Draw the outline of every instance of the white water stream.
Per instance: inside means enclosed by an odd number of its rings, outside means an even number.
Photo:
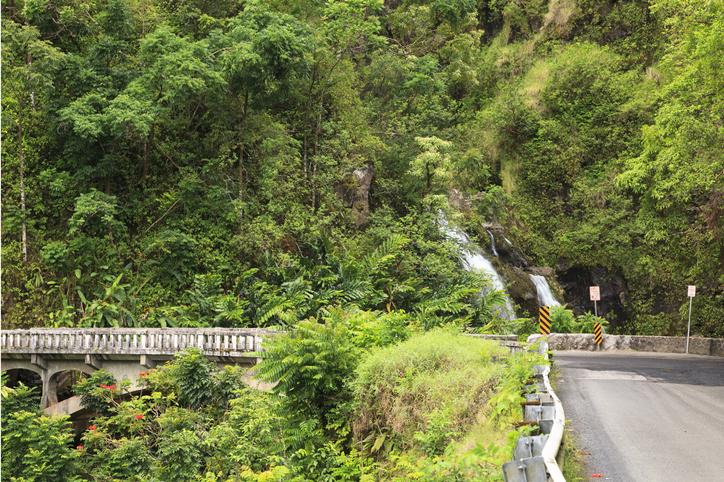
[[[456,241],[460,246],[462,259],[467,270],[485,273],[492,280],[492,289],[504,291],[506,298],[505,306],[501,308],[500,315],[504,318],[509,320],[517,318],[505,286],[502,279],[495,269],[491,262],[483,256],[479,249],[470,240],[466,233],[457,228],[450,226],[443,212],[440,212],[440,225],[446,237]]]
[[[486,230],[489,236],[490,240],[491,250],[492,254],[496,257],[498,257],[498,253],[496,247],[495,238],[493,234],[490,230]]]
[[[559,306],[560,304],[556,299],[552,292],[548,283],[544,276],[529,274],[531,279],[536,288],[537,294],[538,302],[540,306]]]

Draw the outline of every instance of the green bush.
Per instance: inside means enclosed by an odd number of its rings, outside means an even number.
[[[332,320],[325,324],[309,321],[300,322],[289,333],[274,337],[268,344],[261,363],[258,367],[258,376],[265,381],[277,383],[273,391],[284,395],[284,402],[289,408],[289,413],[304,417],[312,417],[320,419],[328,419],[337,405],[347,401],[352,397],[348,384],[349,380],[356,367],[361,355],[361,350],[354,345],[349,329],[345,323]]]
[[[6,417],[13,413],[22,411],[31,412],[38,412],[40,405],[40,395],[39,390],[35,387],[27,387],[21,382],[16,387],[12,388],[6,386],[6,375],[4,371],[2,374],[2,412],[1,410],[3,423]]]
[[[3,479],[14,480],[26,480],[40,482],[52,482],[77,480],[78,468],[77,462],[82,450],[72,448],[73,434],[68,417],[52,417],[42,416],[35,412],[18,411],[10,414],[3,420],[2,441],[2,467]]]
[[[551,328],[551,332],[556,333],[572,333],[576,332],[576,320],[573,311],[564,307],[566,306],[552,306],[550,310]]]
[[[661,313],[657,314],[645,315],[643,314],[636,317],[633,322],[633,330],[635,334],[642,335],[672,335],[672,327],[675,326],[676,320],[674,316],[666,313]]]
[[[589,312],[587,312],[582,315],[579,315],[576,319],[576,326],[579,333],[593,333],[597,323],[601,324],[604,330],[608,327],[609,323],[604,317],[597,316]]]
[[[593,333],[595,324],[600,322],[605,329],[610,323],[604,318],[596,316],[589,312],[583,314],[576,317],[572,310],[568,309],[564,306],[553,306],[551,309],[551,333]]]
[[[132,439],[122,438],[117,441],[116,445],[105,454],[102,455],[110,476],[116,479],[138,481],[148,480],[148,474],[152,465],[153,459],[146,444],[143,439]]]
[[[189,481],[197,479],[202,463],[202,441],[197,434],[190,430],[185,429],[178,431],[174,431],[161,435],[158,440],[157,459],[154,472],[160,480],[171,481]]]
[[[283,455],[286,449],[284,435],[285,420],[281,415],[280,400],[274,395],[256,391],[247,388],[237,391],[237,397],[231,400],[229,410],[226,414],[224,422],[211,428],[204,442],[206,451],[209,455],[206,460],[207,469],[225,476],[231,476],[243,467],[248,467],[255,471],[263,471],[283,461]]]
[[[111,409],[113,396],[119,392],[119,387],[114,376],[105,370],[101,369],[94,372],[89,376],[82,379],[72,387],[74,394],[81,397],[81,404],[85,408],[99,414],[109,414]]]
[[[200,407],[209,403],[213,400],[214,388],[213,380],[211,374],[214,368],[212,362],[209,361],[200,349],[188,349],[176,355],[174,361],[168,368],[171,372],[171,376],[175,379],[177,386],[178,401],[182,406],[194,409]]]

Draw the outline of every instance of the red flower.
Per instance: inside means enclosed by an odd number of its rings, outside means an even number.
[[[140,414],[136,414],[135,417],[136,420],[142,420],[144,417],[144,415],[139,413]]]
[[[105,384],[100,384],[99,387],[105,389],[109,389],[109,386]]]
[[[84,449],[84,445],[80,444],[78,445],[77,445],[76,449],[78,450],[82,450]]]
[[[107,387],[110,390],[114,390],[116,389],[116,385],[114,384]]]
[[[96,425],[90,425],[87,430],[94,431],[98,428],[97,427]]]

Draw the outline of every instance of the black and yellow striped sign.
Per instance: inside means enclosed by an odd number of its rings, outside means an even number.
[[[541,306],[539,309],[539,330],[541,334],[545,335],[549,335],[551,331],[551,326],[552,326],[550,314],[550,306]]]
[[[599,323],[595,323],[594,328],[594,332],[595,342],[597,345],[601,345],[603,340],[603,336],[602,325]]]

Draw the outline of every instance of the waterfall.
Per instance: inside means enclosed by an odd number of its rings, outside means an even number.
[[[540,306],[559,306],[560,304],[556,299],[552,293],[549,284],[544,276],[529,274],[532,281],[536,288],[537,294],[538,302]]]
[[[486,230],[489,236],[490,240],[491,250],[492,254],[496,257],[498,257],[498,253],[496,249],[495,238],[491,231],[490,230]]]
[[[492,289],[504,291],[506,298],[505,306],[501,308],[500,315],[504,318],[510,320],[515,319],[516,315],[502,279],[495,269],[491,262],[483,256],[479,249],[474,246],[465,232],[449,225],[444,213],[440,212],[440,225],[446,237],[456,241],[460,246],[462,259],[467,270],[485,273],[492,280]]]

